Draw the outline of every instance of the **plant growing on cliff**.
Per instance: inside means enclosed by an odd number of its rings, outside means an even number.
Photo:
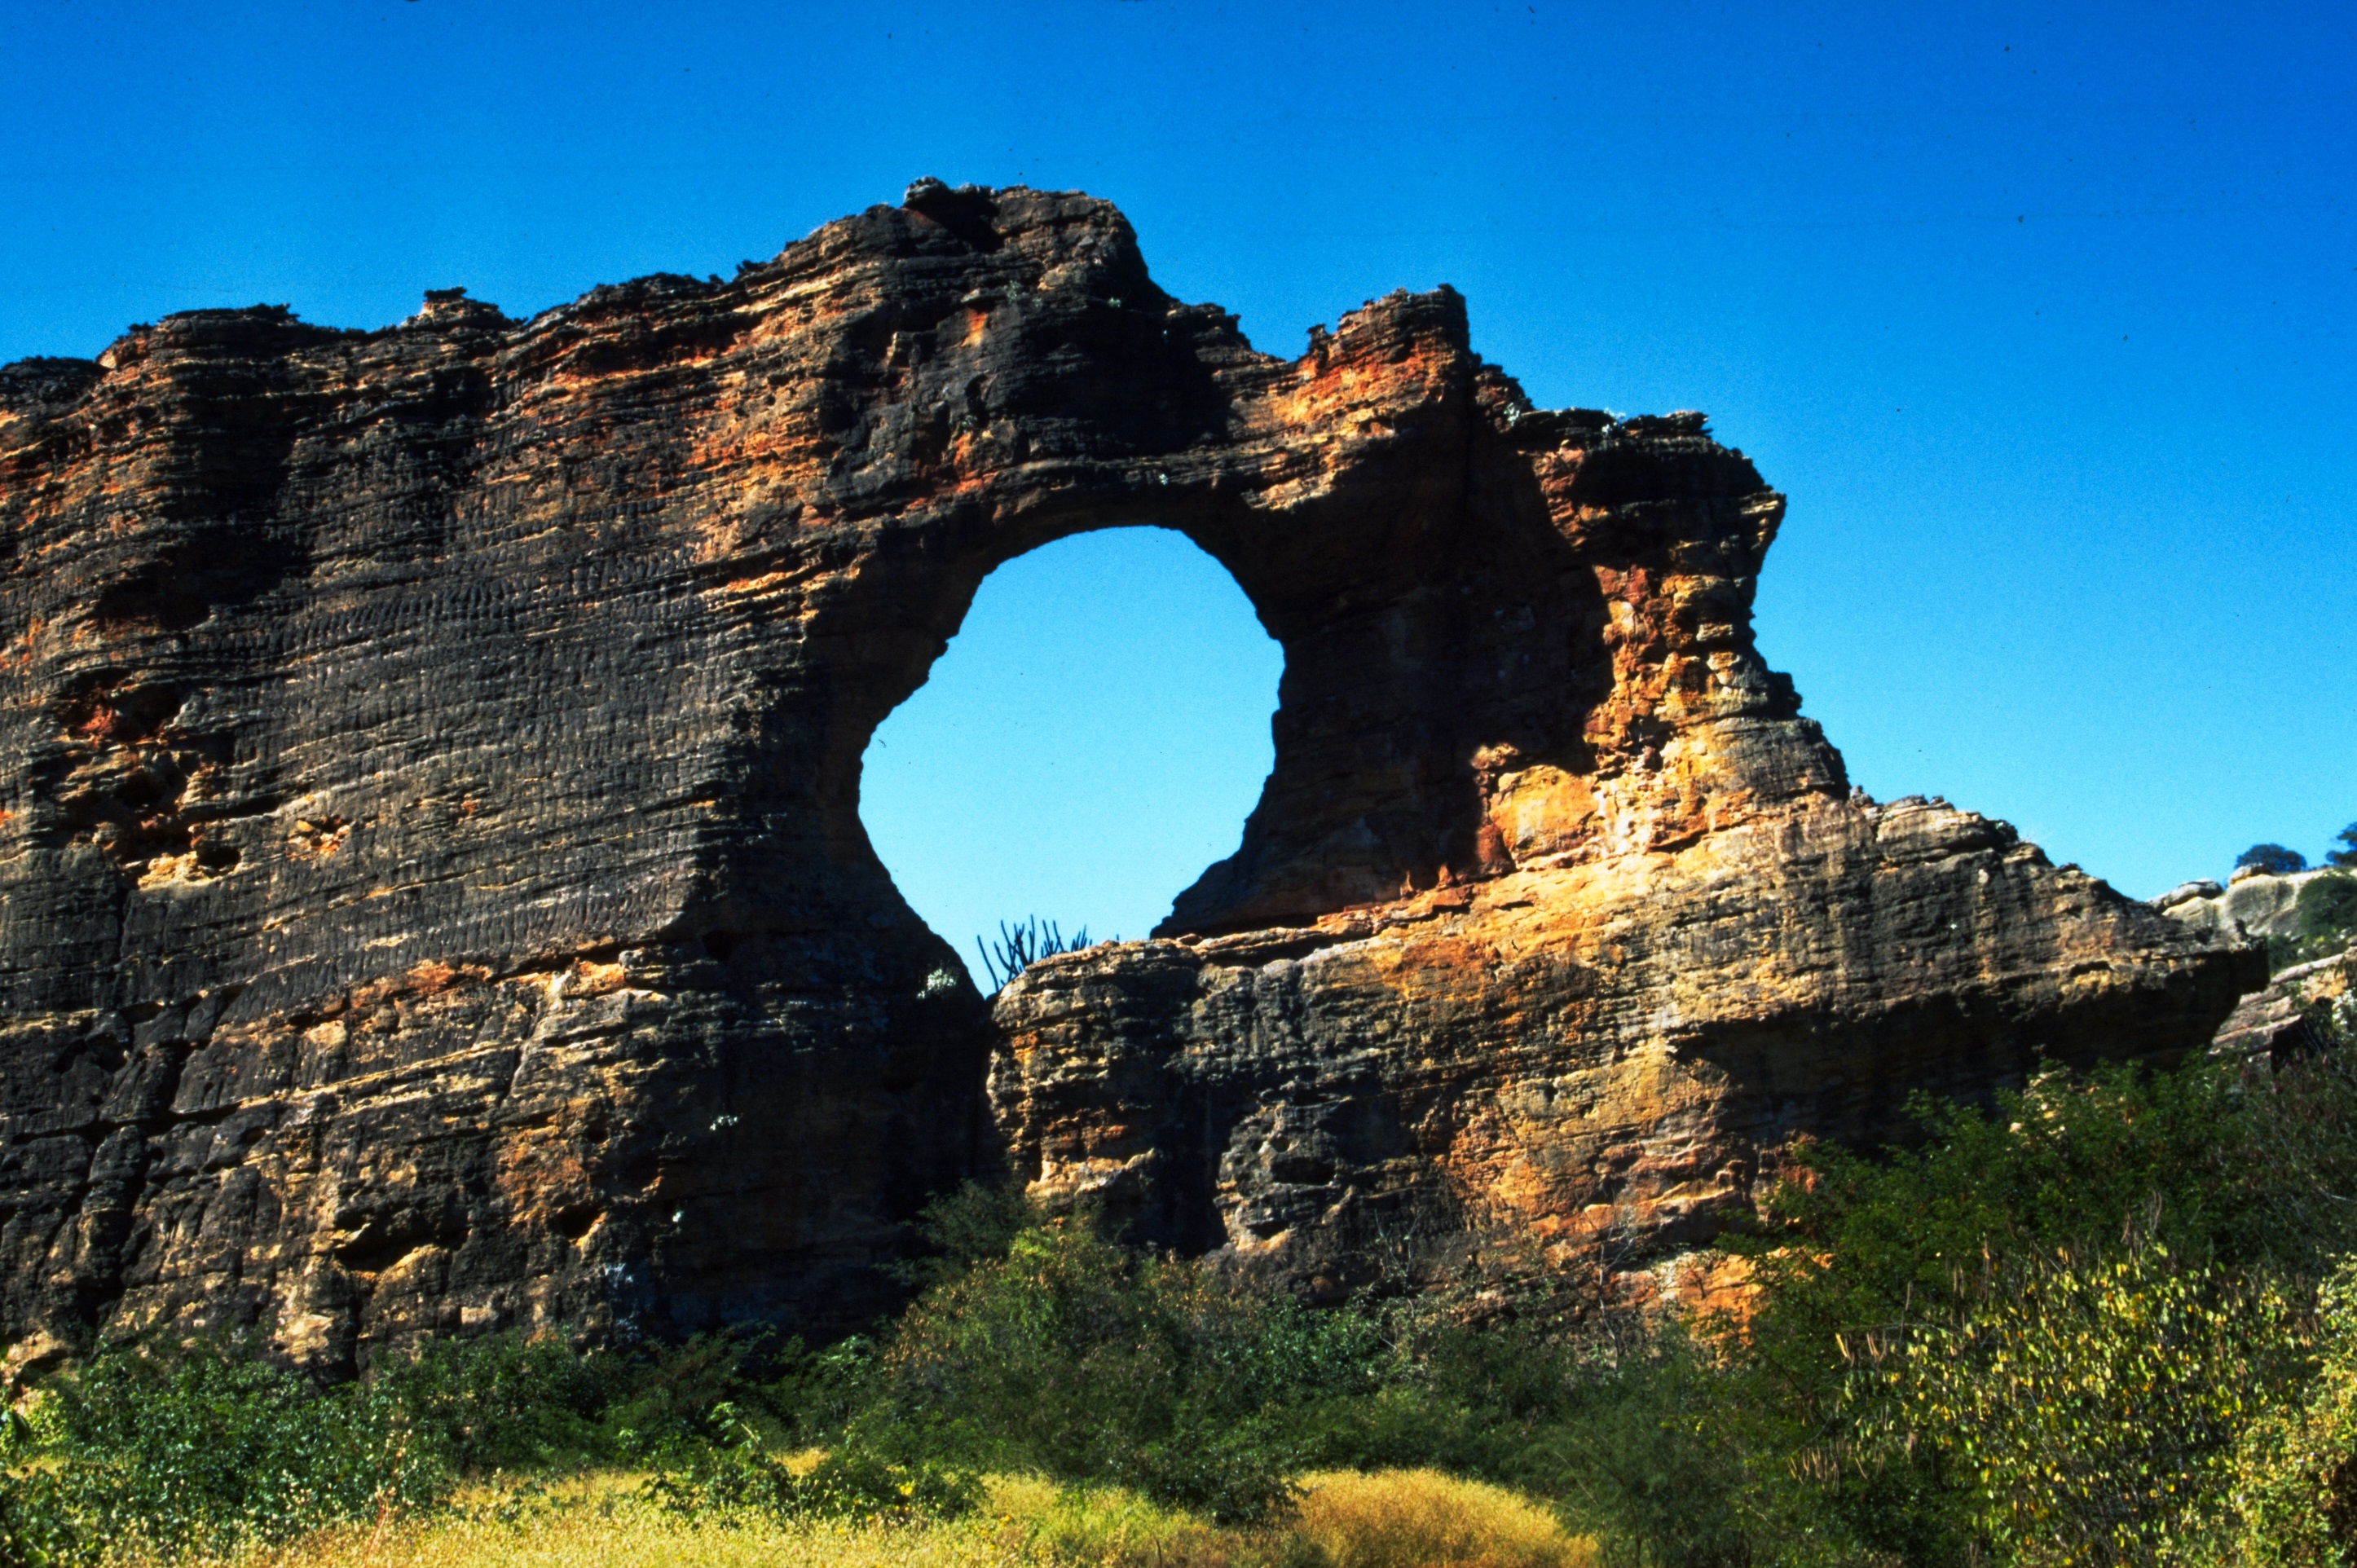
[[[2357,875],[2336,872],[2314,876],[2301,889],[2295,908],[2296,926],[2292,932],[2269,934],[2266,942],[2270,972],[2276,973],[2322,958],[2333,957],[2357,945]]]
[[[1011,928],[1004,920],[1000,924],[1000,938],[996,943],[986,943],[981,936],[976,938],[977,947],[996,991],[1002,988],[1029,965],[1047,956],[1079,950],[1091,944],[1085,926],[1066,940],[1054,921],[1042,921],[1035,914]]]
[[[2234,864],[2236,869],[2254,868],[2267,875],[2292,875],[2306,869],[2307,864],[2304,854],[2281,844],[2267,843],[2254,845],[2238,856]]]
[[[2353,822],[2336,834],[2335,842],[2342,847],[2328,851],[2326,857],[2327,863],[2337,867],[2357,868],[2357,822]]]
[[[2346,943],[2357,940],[2357,875],[2330,875],[2319,876],[2301,888],[2297,908],[2299,935],[2306,941],[2320,945]]]

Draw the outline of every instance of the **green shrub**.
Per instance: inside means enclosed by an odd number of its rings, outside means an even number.
[[[2321,1366],[2302,1399],[2266,1412],[2245,1430],[2234,1458],[2231,1490],[2222,1506],[2214,1508],[2205,1559],[2186,1558],[2236,1568],[2347,1568],[2357,1563],[2357,1260],[2343,1263],[2319,1294],[2318,1325]]]
[[[2235,1446],[2256,1418],[2286,1402],[2301,1378],[2304,1346],[2290,1302],[2272,1282],[2182,1263],[2158,1244],[2130,1244],[2115,1256],[2062,1255],[2024,1265],[1993,1265],[1969,1291],[1976,1299],[1948,1321],[1917,1327],[1883,1369],[1897,1397],[1897,1427],[1906,1441],[1935,1445],[1953,1461],[1975,1530],[2020,1568],[2058,1568],[2087,1563],[2151,1565],[2164,1562],[2231,1489]]]
[[[954,1516],[975,1507],[980,1472],[1029,1474],[1211,1525],[1270,1520],[1293,1506],[1305,1471],[1428,1469],[1546,1498],[1607,1563],[1659,1568],[1783,1564],[2037,1564],[2073,1540],[2106,1562],[2237,1550],[2248,1564],[2335,1562],[2284,1521],[2352,1485],[2347,1388],[2357,1380],[2357,1282],[2327,1292],[2324,1378],[2301,1364],[2300,1310],[2357,1235],[2357,1082],[2331,1050],[2268,1069],[2198,1060],[2174,1070],[2046,1074],[1989,1112],[1921,1103],[1924,1142],[1871,1158],[1820,1145],[1795,1149],[1747,1251],[1757,1285],[1746,1316],[1695,1326],[1609,1307],[1604,1276],[1561,1277],[1490,1255],[1442,1289],[1318,1311],[1199,1262],[1144,1256],[1006,1194],[967,1189],[929,1211],[935,1254],[906,1271],[917,1299],[876,1333],[817,1348],[758,1334],[716,1335],[660,1350],[585,1352],[519,1336],[429,1344],[335,1389],[218,1348],[104,1350],[55,1383],[0,1453],[0,1563],[81,1567],[102,1544],[161,1557],[237,1551],[323,1524],[435,1506],[460,1477],[623,1463],[651,1468],[650,1499],[694,1516],[875,1520]]]
[[[388,1358],[371,1370],[370,1384],[439,1444],[452,1468],[462,1473],[559,1470],[602,1463],[630,1463],[686,1444],[730,1442],[748,1422],[774,1442],[811,1445],[824,1440],[866,1398],[868,1342],[856,1337],[818,1351],[763,1330],[704,1334],[679,1344],[619,1351],[574,1349],[557,1336],[514,1333],[422,1343],[411,1356]]]
[[[2297,906],[2299,937],[2316,945],[2342,944],[2357,940],[2357,875],[2329,875],[2317,876],[2301,888]]]
[[[1353,1314],[1316,1314],[1286,1296],[1256,1293],[1191,1262],[1137,1257],[1095,1235],[1083,1219],[1042,1219],[1012,1234],[1001,1256],[979,1260],[923,1293],[893,1327],[879,1349],[879,1398],[845,1427],[854,1444],[981,1467],[1037,1470],[1061,1479],[1126,1484],[1160,1501],[1202,1509],[1222,1521],[1257,1520],[1284,1502],[1296,1455],[1279,1412],[1320,1397],[1372,1391],[1376,1342],[1370,1324]]]
[[[1743,1512],[1754,1534],[1826,1554],[1879,1553],[1912,1563],[1969,1563],[1986,1550],[1986,1520],[1971,1467],[1952,1443],[1890,1440],[1904,1423],[1886,1364],[1917,1325],[1954,1323],[1979,1305],[1991,1272],[2007,1280],[2061,1252],[2093,1258],[2136,1234],[2194,1267],[2300,1301],[2357,1241],[2357,1208],[2339,1196],[2357,1189],[2357,1088],[2341,1057],[2326,1054],[2268,1071],[2197,1058],[2170,1072],[2107,1069],[2084,1075],[2050,1072],[1987,1112],[1919,1102],[1928,1142],[1874,1159],[1825,1145],[1799,1148],[1769,1203],[1762,1234],[1738,1248],[1752,1254],[1760,1294],[1709,1390],[1715,1422],[1745,1466]]]
[[[54,1472],[41,1468],[17,1467],[0,1472],[0,1568],[79,1568],[96,1560],[99,1543],[80,1520],[65,1486]]]
[[[626,1367],[614,1356],[578,1353],[555,1337],[507,1334],[470,1339],[428,1340],[407,1358],[389,1358],[376,1369],[370,1385],[374,1395],[393,1403],[457,1473],[548,1467],[611,1456],[616,1446],[600,1419],[630,1380]]]
[[[463,1477],[516,1470],[546,1471],[683,1454],[732,1441],[750,1416],[773,1434],[791,1435],[797,1420],[826,1416],[825,1395],[840,1382],[845,1349],[818,1355],[759,1336],[714,1336],[634,1355],[576,1351],[554,1337],[507,1335],[422,1344],[414,1356],[384,1358],[367,1379],[328,1387],[230,1344],[116,1346],[90,1356],[40,1394],[33,1421],[12,1418],[5,1457],[16,1463],[0,1480],[0,1565],[83,1563],[108,1542],[167,1560],[189,1553],[223,1554],[344,1520],[430,1509]]]
[[[802,1469],[769,1453],[760,1432],[726,1405],[714,1413],[716,1420],[737,1425],[726,1443],[672,1444],[659,1467],[642,1487],[642,1494],[665,1510],[694,1518],[727,1519],[751,1513],[784,1520],[812,1519],[866,1521],[955,1517],[973,1511],[985,1496],[981,1478],[971,1471],[929,1463],[904,1466],[856,1448],[828,1453]]]
[[[92,1357],[50,1391],[37,1421],[45,1451],[58,1463],[47,1482],[24,1477],[9,1505],[46,1535],[50,1560],[68,1561],[101,1543],[168,1557],[193,1552],[223,1554],[247,1543],[284,1541],[319,1525],[423,1507],[444,1496],[454,1477],[447,1449],[380,1389],[361,1382],[326,1389],[297,1374],[212,1344],[178,1350],[119,1349]]]

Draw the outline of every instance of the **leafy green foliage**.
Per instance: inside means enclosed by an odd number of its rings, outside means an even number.
[[[1986,1561],[1991,1521],[1975,1455],[2013,1439],[1960,1423],[1936,1433],[1909,1423],[1899,1387],[1889,1377],[1889,1361],[1926,1325],[1953,1335],[1974,1334],[1975,1313],[2021,1301],[2080,1313],[2083,1322],[2123,1322],[2135,1310],[2165,1310],[2169,1283],[2143,1306],[2115,1298],[2114,1319],[2088,1318],[2093,1308],[2061,1282],[2026,1283],[2061,1253],[2096,1270],[2123,1251],[2149,1244],[2188,1270],[2203,1290],[2276,1292],[2296,1302],[2357,1245],[2357,1085],[2337,1055],[2289,1063],[2278,1072],[2197,1059],[2172,1072],[2104,1069],[2085,1076],[2047,1074],[2018,1095],[2002,1097],[1996,1114],[1921,1102],[1926,1144],[1873,1159],[1823,1145],[1794,1150],[1792,1171],[1769,1203],[1771,1226],[1750,1245],[1760,1287],[1755,1309],[1710,1387],[1727,1439],[1741,1451],[1747,1470],[1743,1509],[1756,1533],[1821,1544],[1826,1562],[1878,1552],[1916,1564]]]
[[[437,1506],[459,1480],[620,1464],[650,1472],[642,1496],[661,1509],[718,1520],[937,1519],[974,1509],[983,1471],[1017,1472],[1190,1519],[1264,1522],[1295,1506],[1297,1476],[1325,1468],[1431,1469],[1544,1498],[1617,1568],[2196,1562],[2345,1568],[2357,1499],[2357,1276],[2334,1271],[2357,1245],[2357,1088],[2341,1050],[2267,1068],[2197,1059],[2173,1071],[2050,1072],[1987,1112],[1919,1102],[1924,1141],[1871,1157],[1819,1145],[1797,1147],[1745,1253],[1756,1285],[1743,1316],[1696,1323],[1612,1305],[1601,1273],[1569,1278],[1493,1254],[1436,1289],[1319,1310],[1193,1262],[1143,1256],[1009,1194],[970,1187],[929,1210],[933,1254],[904,1271],[916,1299],[895,1321],[823,1348],[749,1332],[621,1355],[513,1336],[433,1344],[338,1388],[216,1348],[107,1350],[88,1359],[9,1426],[0,1492],[0,1563],[83,1568],[104,1544],[158,1557],[244,1550],[321,1523]]]
[[[2357,946],[2357,875],[2335,874],[2314,877],[2302,887],[2295,911],[2297,924],[2293,931],[2270,933],[2266,940],[2269,968],[2275,973],[2320,959],[2334,957]]]
[[[447,1454],[396,1401],[366,1383],[323,1389],[297,1374],[208,1345],[173,1355],[123,1351],[92,1359],[39,1405],[33,1438],[59,1462],[54,1469],[16,1473],[6,1504],[11,1542],[29,1562],[74,1563],[91,1558],[102,1542],[168,1557],[188,1552],[224,1553],[245,1542],[279,1541],[326,1523],[416,1508],[439,1498],[453,1477]]]
[[[905,1466],[857,1449],[826,1454],[807,1468],[799,1468],[770,1453],[762,1432],[725,1403],[715,1414],[718,1421],[735,1429],[725,1442],[673,1444],[644,1488],[645,1496],[668,1511],[693,1517],[731,1518],[752,1512],[782,1519],[845,1520],[864,1521],[956,1517],[977,1508],[985,1494],[978,1474],[930,1464]]]
[[[2280,844],[2268,843],[2254,845],[2238,856],[2234,864],[2236,868],[2253,867],[2270,875],[2292,875],[2307,868],[2306,857],[2298,852]]]
[[[2353,822],[2336,834],[2335,842],[2342,847],[2327,852],[2327,863],[2336,867],[2357,868],[2357,822]]]
[[[1002,1255],[979,1260],[932,1286],[900,1319],[880,1350],[877,1401],[845,1425],[853,1445],[981,1467],[1033,1469],[1065,1479],[1114,1481],[1226,1521],[1256,1520],[1284,1504],[1297,1457],[1275,1412],[1321,1395],[1368,1391],[1373,1342],[1363,1318],[1314,1313],[1288,1298],[1253,1292],[1190,1263],[1132,1256],[1075,1219],[1040,1219],[1007,1236]],[[951,1216],[970,1222],[972,1200]]]
[[[2297,907],[2299,937],[2316,943],[2342,943],[2357,940],[2357,875],[2320,875],[2302,886]]]
[[[190,1553],[220,1555],[343,1520],[410,1512],[437,1505],[463,1476],[666,1460],[732,1442],[744,1421],[733,1397],[783,1435],[840,1380],[841,1354],[818,1355],[761,1337],[713,1336],[636,1356],[576,1351],[554,1338],[510,1335],[425,1344],[414,1358],[392,1358],[366,1380],[328,1386],[224,1344],[120,1346],[96,1353],[37,1396],[31,1418],[12,1417],[0,1487],[0,1566],[86,1563],[109,1544],[166,1560]]]
[[[842,1425],[839,1443],[902,1461],[1042,1473],[1073,1484],[1113,1484],[1227,1523],[1262,1520],[1288,1507],[1293,1475],[1318,1467],[1435,1467],[1557,1498],[1584,1529],[1604,1533],[1614,1562],[1703,1565],[1740,1560],[1727,1452],[1692,1413],[1700,1360],[1680,1336],[1644,1333],[1633,1315],[1596,1313],[1596,1282],[1468,1279],[1442,1293],[1318,1311],[1184,1261],[1139,1257],[1104,1240],[1082,1219],[1043,1217],[1008,1197],[970,1190],[934,1206],[931,1230],[943,1254],[917,1271],[931,1285],[877,1345],[874,1400]]]
[[[2245,1429],[2238,1447],[2229,1497],[2210,1509],[2207,1561],[2244,1568],[2347,1568],[2357,1560],[2357,1260],[2341,1264],[2319,1294],[2318,1331],[2322,1355],[2318,1375],[2302,1398],[2267,1412]]]
[[[2258,1412],[2281,1405],[2300,1379],[2302,1345],[2290,1303],[2275,1282],[2185,1265],[2160,1244],[2142,1244],[2108,1258],[2071,1255],[1989,1270],[1973,1304],[1950,1320],[1916,1328],[1887,1369],[1906,1437],[1941,1446],[1955,1466],[1974,1526],[2020,1568],[2058,1568],[2089,1562],[2154,1566],[2231,1485],[2235,1444]]]

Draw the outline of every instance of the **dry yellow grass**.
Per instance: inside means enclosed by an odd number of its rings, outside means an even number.
[[[1325,1472],[1306,1477],[1300,1510],[1283,1524],[1255,1530],[1221,1529],[1117,1487],[1066,1487],[1031,1477],[993,1477],[986,1507],[975,1517],[946,1523],[855,1525],[785,1524],[774,1520],[694,1521],[648,1507],[632,1498],[632,1477],[581,1477],[520,1508],[487,1495],[468,1499],[458,1513],[423,1520],[322,1531],[292,1546],[249,1555],[230,1568],[1593,1568],[1590,1545],[1566,1534],[1546,1511],[1508,1491],[1426,1471]]]
[[[1039,1561],[1065,1563],[1168,1565],[1171,1568],[1225,1568],[1234,1561],[1234,1532],[1221,1530],[1189,1516],[1160,1508],[1124,1487],[1066,1487],[1037,1477],[994,1477],[990,1484],[988,1511],[1001,1521],[1006,1537]]]
[[[991,1568],[1033,1563],[1037,1558],[1007,1541],[996,1520],[896,1526],[826,1526],[748,1522],[739,1525],[698,1524],[640,1509],[606,1510],[562,1509],[517,1526],[458,1518],[376,1530],[359,1529],[324,1532],[289,1549],[246,1560],[242,1568]]]
[[[1511,1491],[1426,1470],[1371,1472],[1327,1472],[1303,1477],[1307,1491],[1293,1529],[1318,1551],[1325,1568],[1591,1568],[1596,1557],[1590,1542],[1566,1535],[1552,1514]]]

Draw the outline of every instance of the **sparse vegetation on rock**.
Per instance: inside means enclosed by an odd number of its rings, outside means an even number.
[[[2282,875],[2295,874],[2307,868],[2306,857],[2300,853],[2277,843],[2268,843],[2252,846],[2236,858],[2234,865],[2237,870],[2247,868],[2269,875]]]
[[[1083,926],[1067,940],[1053,920],[1043,921],[1035,914],[1011,927],[1002,920],[998,940],[989,943],[977,935],[976,946],[995,990],[1000,989],[1040,959],[1060,953],[1080,950],[1091,945],[1088,931]]]

